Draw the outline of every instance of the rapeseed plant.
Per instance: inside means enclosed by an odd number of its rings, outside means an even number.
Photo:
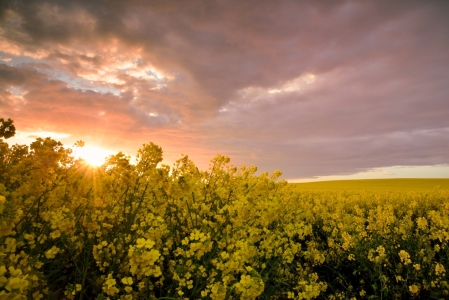
[[[449,194],[443,191],[400,193],[373,191],[304,191],[279,179],[280,172],[256,174],[256,167],[233,167],[226,156],[216,156],[207,171],[201,171],[184,155],[171,167],[162,164],[162,149],[152,143],[144,145],[138,152],[136,165],[131,164],[128,157],[121,153],[111,156],[100,168],[93,168],[72,157],[70,151],[54,140],[38,138],[30,147],[0,143],[0,299],[44,299],[50,297],[72,299],[326,299],[395,298],[446,298],[449,294],[449,286],[446,271],[449,267]]]

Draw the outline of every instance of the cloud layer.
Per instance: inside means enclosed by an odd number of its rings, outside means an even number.
[[[132,153],[143,143],[152,141],[162,146],[169,161],[177,158],[180,153],[188,153],[199,166],[206,167],[209,159],[219,153],[229,155],[235,164],[254,164],[264,171],[282,170],[286,179],[352,173],[384,166],[445,164],[449,162],[449,36],[448,3],[440,1],[384,1],[368,2],[354,1],[207,1],[8,1],[0,4],[0,116],[13,118],[19,130],[32,132],[47,131],[69,134],[73,138]]]

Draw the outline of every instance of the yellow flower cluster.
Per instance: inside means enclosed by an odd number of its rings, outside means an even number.
[[[386,257],[385,249],[383,246],[379,246],[375,249],[377,250],[370,249],[368,255],[368,259],[373,262],[380,264],[384,261]]]
[[[103,284],[103,290],[107,295],[112,296],[116,295],[120,290],[116,287],[116,281],[117,280],[113,279],[112,274],[109,274],[107,278]]]
[[[240,295],[240,299],[254,299],[262,293],[264,289],[264,284],[261,278],[256,277],[248,275],[242,275],[240,281],[234,285],[237,291],[238,292],[236,293]]]
[[[405,250],[401,250],[399,253],[399,255],[401,262],[405,265],[411,264],[412,262],[410,258],[410,256]]]
[[[305,191],[279,179],[280,172],[256,174],[256,167],[233,167],[226,156],[216,156],[207,171],[200,171],[185,155],[172,166],[161,165],[163,149],[151,143],[139,149],[136,164],[131,164],[128,157],[121,153],[111,156],[101,168],[91,168],[80,160],[75,160],[60,142],[39,138],[30,146],[10,146],[0,141],[0,212],[0,299],[43,299],[47,298],[88,299],[312,299],[316,298],[337,299],[383,298],[387,299],[436,296],[442,298],[449,296],[447,273],[449,252],[449,193],[437,190],[427,193],[408,193],[344,191]]]
[[[407,298],[413,296],[428,297],[432,294],[444,298],[449,295],[448,280],[444,277],[448,262],[446,258],[449,253],[449,229],[447,216],[449,212],[449,196],[447,192],[436,189],[429,192],[352,191],[324,190],[297,190],[301,199],[297,203],[305,209],[304,218],[313,226],[315,233],[320,233],[325,246],[326,270],[318,273],[321,279],[330,284],[333,291],[328,297],[333,299],[360,297]]]
[[[4,295],[6,296],[8,292],[16,292],[20,293],[27,289],[29,284],[27,280],[28,275],[23,276],[21,269],[15,269],[12,266],[8,268],[9,274],[8,278],[5,276],[7,272],[5,266],[0,266],[0,285],[4,287],[7,292],[4,291],[0,292],[0,296]]]
[[[154,249],[150,249],[156,244],[150,240],[146,240],[140,237],[137,241],[137,245],[133,246],[130,246],[128,253],[130,269],[131,275],[137,275],[138,278],[149,277],[149,276],[158,277],[162,275],[161,270],[159,266],[155,266],[155,262],[160,258],[160,252]]]

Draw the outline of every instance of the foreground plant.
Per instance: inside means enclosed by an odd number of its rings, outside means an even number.
[[[297,191],[284,181],[278,181],[280,171],[256,175],[256,167],[233,167],[226,156],[216,156],[207,171],[201,171],[184,155],[172,167],[162,164],[162,149],[151,143],[145,145],[138,151],[136,164],[132,164],[122,152],[112,156],[100,168],[92,168],[81,160],[74,160],[70,150],[55,140],[39,138],[29,146],[0,144],[0,299],[270,299],[423,298],[444,298],[448,296],[448,282],[449,198],[447,193],[436,191],[430,194],[395,194]]]

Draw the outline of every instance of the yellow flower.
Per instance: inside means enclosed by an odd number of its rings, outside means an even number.
[[[128,285],[132,285],[133,283],[133,279],[130,277],[123,277],[125,278],[121,278],[123,279],[121,280],[123,284]]]
[[[149,251],[145,251],[141,256],[141,258],[148,262],[148,264],[153,265],[156,260],[160,257],[160,255],[159,251],[153,249]]]
[[[427,227],[428,223],[426,219],[421,217],[418,217],[416,223],[417,221],[417,227],[422,230],[425,230]]]
[[[26,279],[26,275],[24,278],[14,277],[13,277],[9,279],[7,284],[5,287],[6,290],[11,291],[17,289],[22,290],[26,288],[27,288],[28,284],[29,284],[27,280]]]
[[[116,284],[116,280],[111,278],[110,278],[106,280],[105,285],[108,285],[106,286],[111,287],[115,285]]]
[[[61,234],[60,230],[56,230],[54,231],[50,234],[50,237],[53,239],[55,239],[61,236]]]
[[[5,241],[6,247],[5,251],[6,253],[11,252],[13,252],[12,253],[16,251],[16,240],[13,238],[9,238],[8,236]]]
[[[188,289],[192,289],[193,287],[193,280],[189,280],[188,282],[187,280],[187,287]]]
[[[419,293],[420,287],[419,285],[414,284],[409,286],[409,290],[413,295],[417,295]]]
[[[145,246],[145,239],[141,238],[138,238],[136,242],[137,242],[136,248],[137,246],[137,248],[141,248]]]
[[[144,248],[151,249],[155,244],[155,242],[151,240],[147,240],[143,238],[138,238],[136,242],[138,242],[137,243],[136,247],[140,249],[141,248],[146,247]]]
[[[110,296],[113,296],[120,291],[115,287],[116,281],[116,280],[112,278],[112,274],[109,274],[107,279],[103,285],[103,291]]]
[[[15,268],[11,266],[7,269],[9,269],[10,275],[10,276],[14,277],[18,277],[22,275],[22,270],[18,269],[15,269]]]
[[[59,253],[60,249],[58,247],[54,246],[53,247],[45,252],[46,257],[49,259],[53,258]]]
[[[403,264],[406,265],[411,264],[411,261],[410,256],[405,250],[401,250],[398,255],[399,255],[401,262],[405,263]]]
[[[436,275],[440,275],[444,274],[446,270],[445,269],[443,265],[439,263],[437,263],[435,267],[435,273]]]

